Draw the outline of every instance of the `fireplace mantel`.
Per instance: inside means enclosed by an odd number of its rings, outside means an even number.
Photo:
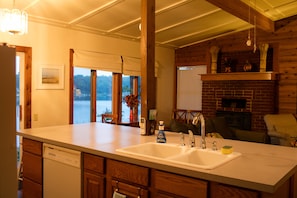
[[[213,81],[232,80],[277,80],[277,73],[275,72],[235,72],[231,73],[224,73],[206,74],[202,74],[201,76],[201,80],[204,81]]]

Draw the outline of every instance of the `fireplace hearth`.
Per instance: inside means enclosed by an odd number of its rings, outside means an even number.
[[[263,117],[264,115],[277,112],[277,101],[276,90],[277,80],[242,80],[203,80],[202,99],[202,110],[205,117],[209,118],[217,116],[224,116],[230,126],[242,129],[256,131],[267,131]]]

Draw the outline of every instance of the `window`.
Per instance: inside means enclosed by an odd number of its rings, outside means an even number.
[[[101,122],[101,115],[105,113],[111,113],[112,109],[112,72],[107,72],[99,71],[82,68],[74,67],[74,74],[73,97],[74,101],[73,102],[73,123],[85,123],[93,121]],[[95,90],[94,94],[91,90]],[[94,109],[94,111],[91,110]]]
[[[123,97],[130,94],[137,95],[140,101],[140,76],[140,59],[123,57],[122,56],[97,52],[70,49],[70,58],[71,62],[70,67],[70,75],[74,77],[70,79],[70,103],[69,123],[102,122],[102,114],[113,114],[116,123],[125,124],[124,122],[131,123],[131,110],[123,100]],[[133,113],[135,122],[137,121],[140,114],[140,104],[138,108],[134,108]]]
[[[96,90],[96,121],[101,123],[102,119],[101,115],[104,114],[112,114],[112,73],[110,72],[97,71]]]
[[[131,94],[138,96],[138,100],[140,101],[140,85],[141,85],[140,81],[140,77],[136,76],[132,76],[124,75],[122,77],[122,94],[123,98],[128,95],[132,95]],[[122,122],[133,122],[137,122],[140,115],[141,107],[139,102],[138,108],[134,109],[132,113],[133,113],[134,119],[132,120],[134,121],[130,120],[130,109],[127,105],[123,99],[122,104]]]
[[[91,73],[89,69],[75,67],[74,70],[74,75],[73,96],[73,100],[74,98],[73,105],[73,123],[85,123],[90,122],[90,116],[91,102],[90,85],[91,87],[90,80],[90,75]]]

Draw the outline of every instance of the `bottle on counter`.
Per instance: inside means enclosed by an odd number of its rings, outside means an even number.
[[[159,128],[157,136],[157,143],[166,143],[166,138],[164,130],[164,121],[159,121]]]

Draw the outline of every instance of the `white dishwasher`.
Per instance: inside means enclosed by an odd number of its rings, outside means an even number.
[[[81,198],[81,152],[52,145],[44,143],[43,146],[43,198]]]

